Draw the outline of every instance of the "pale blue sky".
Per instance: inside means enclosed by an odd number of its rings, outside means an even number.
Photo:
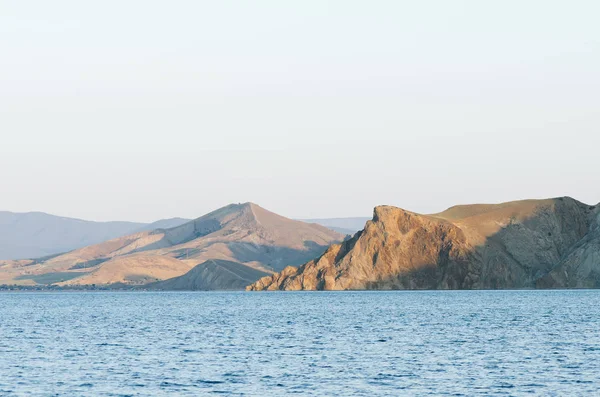
[[[368,216],[376,204],[390,204],[420,212],[435,212],[453,204],[568,195],[593,204],[600,200],[600,3],[596,1],[228,1],[14,1],[0,0],[0,157],[1,181],[0,210],[24,211],[35,210],[95,220],[151,220],[171,216],[194,217],[231,202],[251,201],[289,217]]]

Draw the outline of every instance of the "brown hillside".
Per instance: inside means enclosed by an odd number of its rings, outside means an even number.
[[[29,262],[26,267],[5,263],[4,267],[0,267],[0,283],[26,283],[42,274],[57,274],[72,273],[73,278],[62,283],[72,285],[105,284],[117,283],[138,284],[180,276],[199,264],[211,260],[221,260],[235,262],[266,273],[282,270],[287,264],[298,265],[323,253],[330,244],[343,239],[342,235],[322,226],[291,220],[268,211],[253,203],[229,205],[175,228],[139,233],[77,250],[50,258]]]

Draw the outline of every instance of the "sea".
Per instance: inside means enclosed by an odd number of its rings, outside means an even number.
[[[0,292],[0,396],[288,396],[427,396],[600,395],[600,291],[586,290],[520,291],[400,291],[378,292],[18,292]]]

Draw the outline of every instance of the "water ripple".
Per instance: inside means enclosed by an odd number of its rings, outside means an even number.
[[[63,396],[80,395],[111,396],[176,395],[191,396],[216,394],[234,396],[296,395],[319,396],[454,395],[600,395],[600,291],[404,291],[398,292],[302,293],[135,293],[120,292],[0,293],[0,395]]]

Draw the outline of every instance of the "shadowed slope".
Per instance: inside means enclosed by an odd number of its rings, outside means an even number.
[[[595,209],[594,215],[595,219],[590,230],[574,247],[552,271],[537,281],[537,287],[542,288],[600,288],[600,204]]]
[[[249,284],[268,274],[236,262],[221,260],[209,260],[196,266],[184,275],[163,281],[147,285],[147,289],[168,290],[242,290]]]

